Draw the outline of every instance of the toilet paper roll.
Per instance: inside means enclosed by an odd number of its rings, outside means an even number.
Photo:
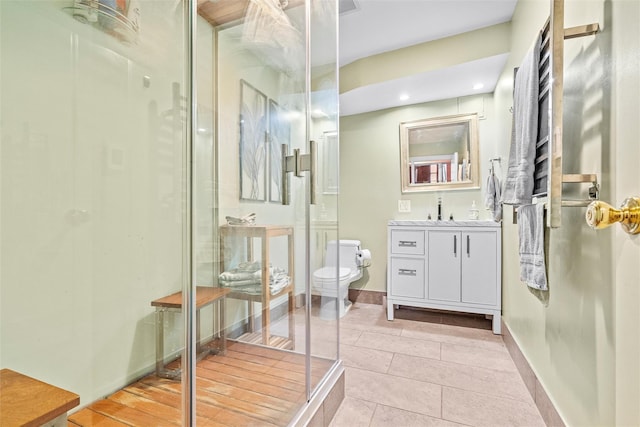
[[[357,261],[356,261],[358,265],[363,267],[367,267],[371,265],[371,253],[369,250],[363,249],[358,251],[356,255],[357,259]]]

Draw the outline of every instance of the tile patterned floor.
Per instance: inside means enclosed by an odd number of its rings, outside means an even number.
[[[345,398],[329,427],[382,426],[404,427],[423,426],[514,426],[533,427],[545,425],[500,336],[493,335],[490,330],[446,324],[434,323],[433,314],[408,311],[404,316],[401,312],[393,322],[387,321],[384,306],[356,303],[340,323],[341,344],[340,354],[345,366]]]

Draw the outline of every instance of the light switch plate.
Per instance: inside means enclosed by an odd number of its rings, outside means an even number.
[[[398,200],[398,211],[401,213],[407,213],[411,212],[411,204],[410,200]]]

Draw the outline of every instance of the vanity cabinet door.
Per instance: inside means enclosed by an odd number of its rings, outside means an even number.
[[[458,231],[436,230],[438,231],[430,230],[428,233],[428,300],[434,300],[460,302],[461,298],[461,273],[462,248],[461,241],[462,233]]]
[[[471,231],[473,232],[462,232],[462,275],[461,280],[462,302],[487,305],[496,305],[498,301],[498,290],[497,286],[499,273],[497,270],[498,263],[497,256],[497,233],[492,231]]]

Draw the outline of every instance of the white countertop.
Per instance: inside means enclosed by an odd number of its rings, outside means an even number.
[[[418,220],[388,220],[388,226],[405,226],[436,227],[488,227],[501,228],[501,223],[490,220]]]

